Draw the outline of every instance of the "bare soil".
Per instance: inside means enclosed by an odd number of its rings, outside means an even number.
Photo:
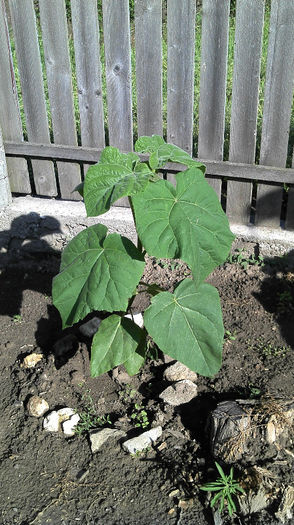
[[[226,264],[215,271],[208,280],[218,288],[221,298],[226,332],[222,368],[214,378],[197,377],[198,395],[192,402],[175,408],[164,405],[158,395],[167,386],[161,376],[167,366],[160,351],[157,359],[150,358],[139,376],[128,378],[122,369],[96,378],[89,377],[89,357],[90,341],[81,335],[77,326],[62,332],[60,318],[51,301],[52,278],[58,270],[59,254],[45,255],[39,254],[17,260],[2,268],[0,278],[0,405],[1,409],[0,448],[2,491],[0,523],[4,525],[72,525],[78,523],[90,525],[145,525],[263,524],[281,524],[275,515],[281,502],[283,489],[293,483],[293,446],[289,454],[277,449],[274,455],[256,458],[253,443],[251,461],[243,457],[235,466],[235,476],[241,480],[246,468],[255,464],[260,468],[270,469],[274,476],[271,503],[264,509],[253,514],[243,515],[237,504],[237,512],[231,519],[225,511],[221,518],[211,510],[206,493],[198,489],[202,484],[215,478],[216,473],[209,443],[209,415],[220,401],[239,399],[261,399],[265,396],[280,400],[293,398],[294,359],[293,307],[294,303],[294,273],[292,257],[268,259],[263,267],[250,264],[246,270],[237,264]],[[27,402],[32,395],[39,395],[48,401],[51,410],[68,406],[80,413],[89,411],[89,403],[94,405],[97,416],[108,416],[112,427],[123,428],[130,437],[146,430],[134,425],[135,402],[146,408],[149,425],[161,424],[163,428],[162,437],[146,452],[134,457],[124,452],[119,444],[107,443],[98,453],[92,454],[87,431],[69,438],[42,430],[43,419],[30,416],[27,410]],[[187,273],[187,267],[149,259],[145,275],[170,291]],[[53,344],[66,334],[75,334],[76,343],[64,358],[58,359],[54,352]],[[33,370],[22,367],[23,358],[34,351],[45,353],[43,358]],[[140,306],[147,307],[148,298]]]

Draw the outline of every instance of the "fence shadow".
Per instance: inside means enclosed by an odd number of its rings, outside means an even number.
[[[61,231],[59,222],[56,218],[49,216],[41,216],[36,213],[29,213],[13,219],[9,230],[0,231],[0,316],[10,316],[14,322],[20,319],[24,294],[29,294],[29,290],[42,294],[45,299],[51,297],[52,277],[58,272],[60,259],[60,251],[53,248],[49,243],[50,237]],[[49,346],[54,342],[53,334],[62,327],[58,314],[54,307],[49,304],[46,317],[37,321],[36,344],[40,346]],[[32,294],[29,298],[31,312],[40,307],[32,301],[37,301],[37,297]],[[19,325],[19,329],[25,334],[24,326]]]
[[[262,270],[267,276],[261,284],[261,288],[259,293],[253,293],[267,312],[274,314],[279,325],[280,331],[286,342],[290,346],[294,349],[294,332],[293,328],[294,320],[294,249],[284,256],[278,256],[265,258],[265,264]]]

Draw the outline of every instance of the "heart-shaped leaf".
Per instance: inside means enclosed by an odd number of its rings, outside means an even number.
[[[137,195],[132,198],[135,214],[138,235],[146,251],[151,255],[160,258],[180,258],[190,266],[194,278],[197,283],[204,280],[213,269],[225,260],[229,252],[234,237],[229,228],[228,220],[222,209],[215,192],[208,184],[200,170],[194,167],[176,175],[177,184],[176,189],[169,181],[161,180],[155,184],[149,183],[144,192]]]
[[[150,153],[149,164],[153,170],[162,168],[167,162],[173,162],[183,164],[189,167],[195,166],[205,174],[205,165],[195,160],[186,152],[177,146],[171,144],[167,144],[161,136],[157,135],[152,135],[151,137],[143,136],[138,139],[135,145],[135,150],[140,153]]]
[[[135,151],[141,153],[151,153],[155,151],[157,151],[160,146],[165,144],[164,140],[161,136],[157,135],[154,135],[150,136],[142,136],[136,141],[135,146]]]
[[[142,255],[130,240],[115,233],[107,236],[107,228],[102,225],[96,225],[88,228],[79,233],[68,245],[65,249],[62,256],[61,271],[53,280],[53,302],[60,312],[63,322],[63,327],[69,326],[82,319],[90,312],[96,310],[105,310],[111,312],[115,311],[126,310],[129,299],[132,295],[142,275],[145,263]]]
[[[83,190],[83,195],[87,213],[88,216],[98,216],[108,211],[111,205],[121,197],[134,195],[144,189],[148,183],[149,178],[152,174],[152,172],[147,164],[139,162],[139,157],[134,153],[123,154],[117,148],[107,147],[102,151],[99,163],[92,166],[88,169],[85,180]]]
[[[130,361],[130,369],[132,365],[132,355],[136,360],[136,350],[142,338],[143,330],[132,321],[130,319],[113,314],[101,322],[98,332],[93,337],[91,352],[91,376],[95,377],[100,375],[123,363]]]
[[[224,332],[220,302],[217,290],[211,285],[204,283],[197,287],[193,280],[185,279],[178,286],[173,293],[163,292],[154,297],[151,304],[144,314],[144,323],[147,330],[161,350],[173,358],[180,361],[194,371],[205,376],[212,376],[219,370],[221,363],[222,349]]]

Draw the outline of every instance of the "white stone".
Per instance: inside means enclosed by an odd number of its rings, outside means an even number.
[[[197,380],[197,374],[186,366],[178,361],[177,362],[171,365],[164,371],[163,375],[163,379],[170,382],[175,382],[183,380],[189,380],[193,382]]]
[[[76,413],[75,413],[67,420],[61,423],[61,426],[64,433],[67,437],[71,437],[74,436],[76,427],[80,419],[80,416]]]
[[[197,396],[197,386],[192,381],[188,380],[183,380],[175,383],[164,390],[158,397],[166,403],[173,406],[179,406],[183,404],[187,403]]]
[[[142,328],[144,324],[144,322],[143,315],[140,313],[136,313],[138,314],[127,314],[125,317],[130,319],[134,321],[134,323],[138,325],[138,326]]]
[[[31,354],[30,354],[25,357],[21,366],[25,368],[34,368],[44,357],[44,355],[40,353],[33,353]]]
[[[27,406],[28,411],[31,416],[36,417],[40,417],[44,415],[49,409],[49,405],[46,400],[41,398],[38,396],[32,396],[29,400]]]
[[[131,454],[135,454],[142,451],[147,448],[155,442],[162,434],[162,427],[158,426],[149,430],[134,438],[130,439],[126,441],[122,444],[123,449]]]
[[[64,407],[66,408],[59,409],[58,411],[53,411],[48,414],[44,419],[43,426],[44,430],[52,432],[58,432],[62,431],[62,423],[63,423],[71,418],[75,413],[73,409],[68,407]]]
[[[117,429],[113,429],[105,428],[106,429],[99,430],[95,430],[91,431],[90,436],[90,440],[92,453],[96,452],[101,448],[104,443],[111,439],[115,439],[117,441],[121,438],[125,437],[126,433],[122,431]]]

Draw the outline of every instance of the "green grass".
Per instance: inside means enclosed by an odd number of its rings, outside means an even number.
[[[230,123],[234,53],[235,23],[234,11],[235,9],[233,1],[229,26],[229,40],[227,74],[226,103],[224,149],[224,159],[228,160],[229,148]],[[259,100],[257,122],[257,135],[256,158],[258,162],[259,157],[262,121],[266,68],[267,50],[269,30],[270,10],[270,0],[266,0],[265,16],[263,38],[259,94]],[[194,98],[194,154],[197,154],[198,117],[200,80],[201,27],[202,19],[201,8],[198,8],[196,18],[195,67]],[[70,7],[69,0],[66,0],[69,40],[69,49],[72,72],[73,96],[74,112],[79,145],[81,140],[78,97],[73,38],[71,26]],[[133,125],[134,141],[137,137],[137,100],[136,93],[134,27],[134,0],[130,0],[131,38],[132,91],[133,115]],[[167,41],[166,16],[163,21],[162,65],[163,105],[163,132],[166,137],[167,124],[166,120],[167,108]],[[98,13],[100,28],[100,37],[102,73],[103,101],[106,138],[108,137],[106,83],[102,17],[102,0],[98,0]],[[42,66],[45,93],[50,134],[53,141],[53,133],[44,57],[44,53],[37,4],[36,5],[38,34]],[[26,124],[15,48],[12,31],[10,31],[11,44],[22,123],[25,139],[27,138]],[[290,145],[294,140],[294,103],[291,117],[290,134]],[[291,151],[289,150],[287,165],[291,167]],[[163,0],[164,13],[166,11],[166,0]]]

